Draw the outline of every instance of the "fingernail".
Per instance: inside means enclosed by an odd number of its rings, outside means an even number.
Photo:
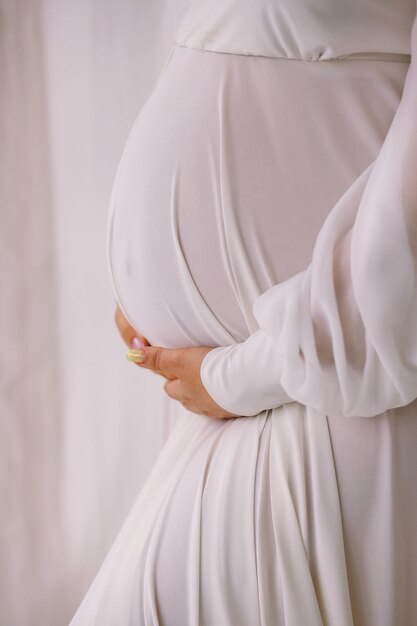
[[[130,362],[139,363],[143,363],[145,359],[145,352],[144,350],[134,349],[130,349],[126,356],[127,356],[127,358]]]
[[[134,338],[133,336],[132,342],[131,342],[134,349],[139,349],[144,347],[145,345],[143,341],[139,338],[135,336]]]

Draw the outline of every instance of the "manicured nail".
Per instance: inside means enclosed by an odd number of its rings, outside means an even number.
[[[145,352],[144,350],[136,349],[130,349],[128,353],[127,354],[127,358],[130,362],[137,363],[143,363],[145,359]]]
[[[134,349],[139,349],[144,347],[145,345],[143,341],[139,338],[135,336],[134,338],[133,336],[132,342],[131,342]]]

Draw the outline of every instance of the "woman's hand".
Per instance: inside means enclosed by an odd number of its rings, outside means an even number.
[[[115,311],[115,315],[114,317],[116,325],[122,338],[126,344],[129,348],[134,347],[132,348],[138,347],[132,342],[135,337],[139,338],[144,345],[150,345],[146,338],[136,332],[136,331],[129,323],[124,316],[119,306],[117,306]]]
[[[115,311],[115,315],[114,317],[116,325],[123,340],[130,349],[132,348],[136,349],[145,346],[149,346],[150,344],[147,339],[137,332],[130,324],[125,317],[119,306],[117,306]],[[162,375],[161,373],[155,371],[156,374]]]
[[[138,353],[143,352],[144,360],[135,364],[139,366],[161,374],[168,379],[164,386],[164,390],[171,398],[180,402],[189,411],[218,419],[239,417],[239,415],[227,412],[214,401],[205,388],[200,377],[200,366],[205,355],[214,348],[208,346],[185,348],[166,348],[151,346],[135,352],[135,356],[142,356]]]
[[[131,326],[122,313],[121,309],[117,307],[115,313],[115,321],[122,338],[129,348],[137,348],[133,341],[136,336],[145,346],[146,358],[144,362],[136,364],[158,374],[167,379],[163,389],[172,398],[180,402],[189,411],[219,419],[236,417],[240,417],[226,411],[216,403],[208,393],[201,381],[200,372],[201,362],[205,355],[212,347],[199,347],[172,349],[150,346],[149,342]]]

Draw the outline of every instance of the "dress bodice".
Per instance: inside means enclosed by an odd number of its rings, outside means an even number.
[[[214,3],[210,0],[167,0],[166,24],[171,38],[178,45],[220,52],[288,58],[310,61],[330,59],[349,56],[364,58],[387,54],[410,55],[410,32],[415,10],[415,0],[224,0]]]

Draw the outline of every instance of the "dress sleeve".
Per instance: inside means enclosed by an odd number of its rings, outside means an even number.
[[[323,223],[315,242],[311,261],[307,269],[268,289],[254,300],[252,310],[260,328],[243,343],[216,347],[205,355],[200,370],[203,385],[218,404],[232,414],[248,416],[287,402],[296,401],[325,414],[340,413],[346,416],[375,416],[389,409],[405,405],[417,398],[417,16],[411,28],[411,61],[406,76],[401,99],[377,157],[359,176],[334,206]]]

